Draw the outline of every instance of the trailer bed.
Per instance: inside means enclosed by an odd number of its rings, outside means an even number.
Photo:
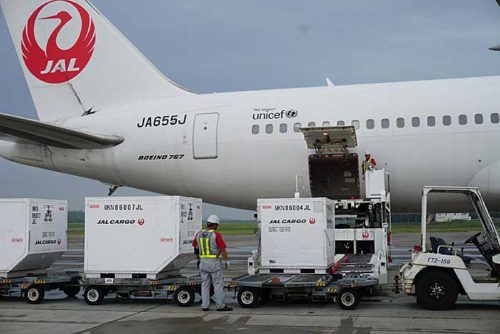
[[[362,295],[364,288],[369,288],[378,285],[378,279],[370,275],[350,273],[348,274],[264,274],[244,275],[234,279],[232,285],[237,293],[237,298],[238,302],[241,307],[256,307],[259,301],[264,302],[271,300],[284,302],[284,301],[298,298],[324,302],[333,300],[339,295],[338,302],[339,306],[345,309],[354,309],[359,301],[359,297]]]
[[[201,277],[198,275],[189,277],[178,275],[158,279],[152,279],[143,277],[139,278],[125,278],[103,277],[99,278],[87,277],[82,280],[83,286],[85,287],[84,296],[85,302],[90,305],[98,305],[102,303],[105,296],[111,293],[116,293],[117,299],[127,299],[132,296],[137,297],[169,297],[173,295],[174,300],[178,305],[183,307],[192,305],[195,298],[195,293],[201,292]]]
[[[234,285],[239,286],[243,286],[259,288],[274,287],[292,288],[305,287],[325,286],[333,280],[333,276],[328,274],[258,274],[256,275],[245,275],[234,279]]]
[[[63,291],[68,296],[73,297],[79,293],[80,289],[80,282],[81,276],[77,273],[68,272],[56,275],[31,275],[23,277],[7,278],[0,277],[0,296],[19,297],[24,297],[28,303],[36,304],[41,303],[44,299],[45,292],[58,289]]]

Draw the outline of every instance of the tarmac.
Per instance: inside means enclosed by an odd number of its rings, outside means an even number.
[[[38,305],[30,305],[20,298],[9,297],[0,299],[0,333],[37,333],[41,334],[74,333],[202,333],[206,334],[224,332],[263,333],[360,333],[500,333],[500,302],[471,302],[461,296],[455,308],[448,311],[427,311],[417,305],[413,297],[392,293],[392,284],[387,284],[379,295],[363,298],[356,310],[346,311],[331,303],[273,303],[253,309],[238,308],[233,292],[226,292],[226,302],[234,307],[233,312],[202,311],[199,302],[188,308],[177,307],[173,301],[164,299],[132,299],[126,302],[118,301],[112,296],[106,298],[103,304],[98,306],[88,306],[82,299],[81,294],[74,298],[68,298],[60,291],[47,292],[45,301]],[[226,236],[229,247],[228,252],[231,258],[231,267],[226,273],[227,279],[246,273],[246,262],[257,243],[255,236],[242,235]],[[50,268],[53,273],[68,270],[83,271],[83,238],[70,238],[69,251]],[[410,258],[410,250],[419,240],[420,234],[396,234],[393,239],[392,255],[394,260],[391,267],[393,273]],[[461,244],[473,233],[440,233],[446,241]],[[479,253],[473,250],[469,253],[478,264],[482,262]],[[195,264],[190,264],[183,273],[188,275],[196,272]]]

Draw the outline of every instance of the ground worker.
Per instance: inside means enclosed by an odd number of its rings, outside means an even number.
[[[192,243],[196,255],[198,260],[198,265],[202,281],[202,307],[203,311],[209,311],[210,299],[210,290],[212,283],[214,287],[214,299],[216,303],[216,307],[217,311],[232,311],[232,308],[228,306],[224,303],[224,282],[222,266],[222,259],[224,260],[226,269],[228,268],[229,264],[228,256],[226,250],[226,244],[220,232],[216,231],[219,225],[219,217],[215,215],[210,215],[207,220],[206,224],[206,228],[198,232]]]
[[[376,164],[376,162],[374,158],[372,157],[370,152],[366,150],[365,154],[365,158],[362,163],[362,174],[364,177],[367,171],[367,170],[371,170],[375,168]]]

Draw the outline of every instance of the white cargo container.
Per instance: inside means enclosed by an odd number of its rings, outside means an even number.
[[[87,278],[98,278],[102,277],[119,278],[143,278],[157,279],[182,268],[193,259],[193,249],[191,244],[195,235],[202,225],[202,201],[198,199],[175,196],[152,196],[154,197],[86,198],[85,219],[85,249],[84,270]]]
[[[273,271],[271,269],[282,270],[287,273],[325,272],[334,262],[335,245],[334,234],[334,202],[326,198],[290,198],[286,199],[258,199],[259,218],[261,226],[260,271],[262,273]]]
[[[376,170],[368,170],[365,175],[365,196],[366,198],[386,200],[386,195],[387,195],[386,191],[385,182],[385,170],[383,169]]]
[[[38,274],[42,273],[67,250],[67,201],[36,199],[0,199],[0,277],[17,277],[29,274]]]

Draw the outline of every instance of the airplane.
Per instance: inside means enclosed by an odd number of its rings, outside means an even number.
[[[327,171],[339,173],[344,186],[355,178],[363,182],[358,169],[366,151],[370,151],[376,159],[378,168],[384,168],[390,175],[392,210],[400,212],[419,212],[421,190],[424,185],[478,186],[491,210],[500,209],[500,147],[493,143],[500,143],[500,77],[488,77],[336,86],[330,81],[323,87],[197,94],[173,82],[158,71],[89,1],[69,0],[0,0],[0,4],[39,117],[35,120],[0,113],[0,156],[17,163],[97,180],[112,186],[110,194],[122,185],[163,194],[200,197],[209,203],[254,210],[257,198],[292,197],[301,179],[303,196],[321,196],[321,178]],[[311,159],[316,151],[313,143],[307,141],[308,133],[320,128],[328,136],[342,135],[357,144],[349,148],[348,167],[339,167],[337,159],[323,169]],[[461,205],[447,197],[437,204],[445,210],[460,210]]]

